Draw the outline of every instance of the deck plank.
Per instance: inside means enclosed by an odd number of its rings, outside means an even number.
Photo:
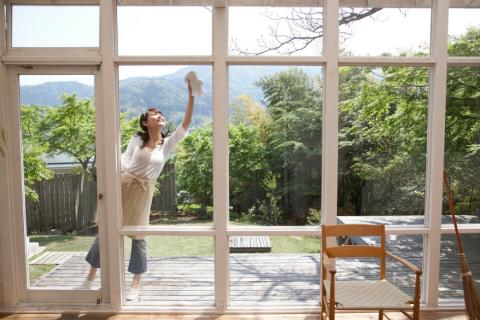
[[[303,305],[318,306],[320,298],[320,273],[319,254],[230,254],[230,294],[232,306],[238,306],[256,304]],[[148,270],[142,278],[142,293],[139,302],[128,302],[132,305],[185,306],[208,306],[214,304],[214,266],[213,257],[195,257],[149,257]],[[64,263],[60,265],[44,276],[33,286],[37,288],[54,288],[71,289],[79,287],[89,268],[83,256],[73,255]],[[337,279],[378,279],[379,269],[378,263],[369,259],[350,259],[349,261],[337,260]],[[406,292],[412,294],[414,275],[391,261],[387,265],[387,277]],[[442,288],[448,288],[452,298],[462,298],[461,281],[451,278],[445,278],[446,282],[440,284]],[[131,281],[132,275],[126,271],[126,288]],[[413,261],[421,266],[421,257],[417,256]],[[94,289],[98,289],[100,284],[99,277],[94,284]],[[451,261],[452,268],[456,268],[457,262]],[[128,257],[125,261],[125,269],[128,265]]]

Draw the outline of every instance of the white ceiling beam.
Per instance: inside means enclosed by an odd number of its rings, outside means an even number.
[[[7,2],[12,4],[15,5],[99,5],[99,0],[7,0]]]
[[[168,0],[118,0],[118,5],[139,6],[197,6],[209,6],[213,5],[213,2],[226,2],[226,0]]]
[[[308,7],[323,6],[324,0],[118,0],[118,5],[128,5],[151,6],[155,5],[162,6],[211,6],[215,7],[238,6],[257,6],[261,7],[266,6],[291,7]],[[431,7],[431,0],[340,0],[340,7],[370,7],[393,8],[427,8]],[[19,5],[98,5],[100,0],[6,0],[7,3]],[[480,0],[450,0],[450,8],[480,8]]]
[[[228,0],[212,0],[213,3],[212,4],[213,7],[220,8],[227,7],[228,5]]]

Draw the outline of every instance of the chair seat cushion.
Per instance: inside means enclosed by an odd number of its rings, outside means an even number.
[[[335,293],[336,309],[341,309],[350,310],[354,309],[359,310],[376,310],[380,309],[387,310],[397,310],[414,309],[411,303],[412,299],[406,294],[398,288],[386,280],[371,280],[367,281],[335,281]],[[327,301],[329,301],[330,293],[330,281],[324,281],[327,293]]]

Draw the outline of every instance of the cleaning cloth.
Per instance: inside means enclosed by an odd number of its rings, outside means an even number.
[[[191,71],[186,74],[185,79],[186,84],[189,80],[192,88],[192,92],[193,96],[201,96],[204,94],[203,89],[203,81],[199,80],[197,75],[195,71]]]

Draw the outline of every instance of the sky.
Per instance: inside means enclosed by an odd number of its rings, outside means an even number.
[[[211,55],[211,9],[204,7],[142,7],[119,7],[117,15],[118,19],[119,55]],[[99,7],[89,6],[13,6],[13,17],[12,39],[14,47],[98,46],[99,40]],[[339,29],[349,35],[341,45],[353,55],[378,55],[384,52],[398,53],[402,51],[418,49],[421,45],[428,50],[430,34],[430,9],[410,9],[403,11],[396,9],[384,9],[371,18],[364,19],[346,29],[344,26]],[[274,17],[290,12],[290,8],[230,7],[229,38],[231,48],[236,42],[240,47],[252,49],[256,47],[260,35],[269,40],[269,26],[275,26],[275,22],[265,18],[265,14]],[[450,9],[449,26],[449,36],[457,36],[465,32],[466,28],[479,23],[480,9]],[[119,74],[120,79],[138,76],[157,76],[173,72],[183,66],[145,66],[141,67],[121,67]],[[66,78],[62,76],[29,76],[21,78],[21,85],[32,85],[50,81],[73,80],[92,85],[94,78],[86,76],[70,76]],[[320,40],[319,43],[303,51],[300,55],[320,55],[322,45]],[[280,33],[286,31],[286,24],[281,22],[277,27]]]

